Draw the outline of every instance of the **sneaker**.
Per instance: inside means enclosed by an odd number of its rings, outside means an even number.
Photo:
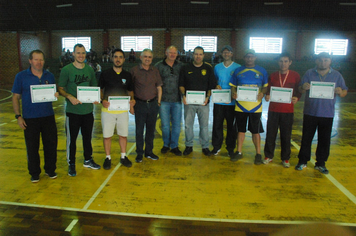
[[[256,154],[255,157],[254,163],[255,165],[259,165],[263,163],[262,161],[262,157],[261,154]]]
[[[187,146],[184,151],[183,154],[184,155],[188,155],[193,151],[193,147],[189,147]]]
[[[268,164],[274,160],[272,159],[267,157],[263,160],[263,164]]]
[[[299,170],[300,171],[307,167],[307,165],[305,164],[298,164],[295,166],[295,170]]]
[[[182,152],[180,151],[178,147],[174,148],[169,151],[171,152],[178,156],[182,156]]]
[[[205,156],[211,156],[212,154],[208,148],[203,148],[202,151]]]
[[[141,163],[143,158],[143,155],[139,155],[141,154],[137,155],[135,160],[136,160],[137,163]]]
[[[237,152],[233,154],[235,155],[230,155],[230,153],[229,151],[230,161],[234,162],[239,160],[242,159],[243,156],[242,153],[241,153],[237,151]]]
[[[315,170],[319,170],[321,173],[325,174],[329,174],[329,173],[328,169],[324,166],[315,166],[314,168]]]
[[[220,151],[220,149],[216,148],[215,148],[211,151],[212,155],[217,155]]]
[[[75,165],[69,165],[68,171],[68,175],[73,177],[76,176],[76,170]]]
[[[31,176],[31,181],[32,183],[36,183],[39,182],[39,176]]]
[[[84,165],[83,166],[88,168],[95,169],[100,169],[101,167],[101,166],[95,163],[93,159],[93,158],[89,160],[85,160],[84,163]]]
[[[290,166],[289,160],[283,160],[282,163],[283,167],[287,168],[291,167]]]
[[[57,178],[57,174],[55,172],[47,173],[46,171],[46,175],[53,179],[56,179]]]
[[[163,146],[162,150],[161,148],[161,153],[163,154],[167,153],[170,149],[169,147]]]
[[[125,166],[127,167],[131,167],[132,165],[132,163],[125,155],[124,159],[120,158],[120,163]]]
[[[109,170],[111,167],[111,159],[107,158],[106,157],[103,164],[103,168],[106,170]]]
[[[153,160],[157,160],[160,158],[158,156],[153,153],[149,154],[145,154],[145,157]]]

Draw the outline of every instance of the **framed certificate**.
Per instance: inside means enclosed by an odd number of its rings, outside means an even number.
[[[186,93],[186,100],[187,104],[203,105],[205,101],[206,96],[206,92],[204,91],[195,91],[187,90]]]
[[[130,108],[129,102],[130,100],[130,96],[109,96],[108,99],[108,103],[109,101],[110,105],[108,109],[110,111],[128,111]]]
[[[321,82],[311,81],[310,86],[311,84],[310,88],[309,97],[312,98],[330,99],[334,99],[335,83],[331,82]]]
[[[100,102],[100,87],[82,86],[78,86],[77,89],[77,98],[80,102],[85,103],[89,103]]]
[[[286,103],[290,104],[292,101],[293,92],[293,88],[286,88],[271,86],[270,93],[270,101],[273,102],[282,103]]]
[[[257,98],[259,91],[259,87],[254,87],[242,86],[238,86],[237,89],[237,95],[238,95],[236,100],[239,101],[257,102]]]
[[[57,101],[57,97],[55,97],[56,89],[56,85],[54,84],[47,84],[43,85],[32,85],[30,86],[31,98],[32,103],[50,102]]]
[[[212,102],[215,103],[231,103],[231,90],[229,89],[213,89],[211,90],[212,94]]]

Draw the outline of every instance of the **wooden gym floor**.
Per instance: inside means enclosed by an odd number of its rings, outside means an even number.
[[[324,175],[313,169],[313,160],[308,164],[308,168],[302,171],[294,171],[302,133],[302,101],[296,105],[292,141],[292,149],[291,168],[283,168],[280,162],[280,150],[278,142],[275,158],[271,164],[256,166],[253,163],[255,153],[250,133],[247,133],[243,148],[244,158],[232,164],[224,147],[217,156],[206,157],[202,154],[198,138],[198,124],[196,120],[194,152],[190,155],[178,157],[170,153],[160,154],[162,143],[159,119],[156,127],[157,131],[154,152],[160,156],[160,160],[156,161],[145,159],[139,164],[135,163],[135,134],[134,117],[130,114],[130,122],[127,152],[134,165],[130,168],[119,165],[119,148],[117,136],[113,137],[112,154],[112,170],[92,170],[83,167],[81,138],[78,139],[77,164],[77,177],[71,177],[67,175],[64,123],[65,118],[63,97],[53,104],[56,116],[58,131],[58,144],[57,179],[50,179],[42,172],[39,183],[32,184],[27,169],[26,152],[23,135],[15,120],[12,108],[10,87],[0,89],[0,173],[0,235],[271,235],[289,226],[312,222],[327,222],[346,227],[356,234],[356,183],[355,136],[356,116],[355,93],[349,93],[345,98],[338,101],[333,130],[331,153],[327,166],[330,171],[330,175]],[[105,156],[102,141],[99,104],[95,109],[95,123],[93,139],[94,158],[96,162],[102,165]],[[266,129],[268,103],[264,103],[263,124]],[[183,125],[180,140],[180,150],[184,150],[184,130]],[[265,132],[262,136],[262,150],[264,145]],[[213,119],[211,106],[210,124]]]

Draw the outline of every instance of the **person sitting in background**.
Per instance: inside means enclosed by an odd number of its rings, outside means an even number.
[[[129,54],[129,63],[132,63],[130,62],[134,63],[136,59],[135,52],[132,48]]]

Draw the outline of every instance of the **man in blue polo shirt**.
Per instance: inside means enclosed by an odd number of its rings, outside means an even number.
[[[301,145],[300,151],[298,156],[299,161],[295,168],[297,170],[302,170],[307,167],[307,162],[310,161],[311,153],[311,144],[316,131],[318,129],[318,142],[316,152],[316,158],[315,169],[324,174],[330,173],[324,165],[328,158],[330,150],[330,143],[333,120],[335,110],[336,96],[345,97],[348,89],[342,76],[339,72],[331,68],[331,58],[329,54],[325,52],[323,52],[318,55],[316,61],[316,67],[307,71],[301,80],[299,90],[302,93],[306,93],[305,98],[304,106],[303,129]],[[326,82],[335,84],[334,94],[336,94],[332,99],[318,98],[310,98],[311,81],[312,83],[314,81],[324,83]]]
[[[224,136],[223,131],[223,123],[226,118],[227,129],[226,140],[226,148],[230,157],[231,161],[237,161],[237,155],[235,155],[234,150],[236,146],[236,140],[237,136],[235,122],[235,101],[233,100],[229,103],[215,103],[213,113],[213,120],[212,143],[213,147],[212,154],[217,155],[221,148],[223,141]],[[241,66],[233,61],[232,60],[233,55],[233,51],[232,47],[227,45],[222,48],[221,53],[224,61],[216,65],[214,69],[214,73],[217,80],[217,89],[231,89],[231,86],[229,85],[231,77],[235,70]]]
[[[254,164],[258,165],[262,164],[262,160],[260,144],[261,140],[260,133],[264,132],[261,120],[262,108],[262,99],[267,91],[268,81],[268,76],[266,70],[260,66],[255,65],[256,57],[254,49],[249,49],[245,51],[244,59],[245,65],[236,69],[231,79],[230,84],[232,87],[232,96],[235,100],[237,97],[237,86],[258,87],[259,91],[256,102],[246,101],[237,101],[235,106],[237,127],[238,131],[237,151],[237,155],[242,157],[242,146],[245,138],[247,119],[248,121],[248,129],[252,134],[252,138],[256,151]]]
[[[40,50],[35,50],[30,53],[29,58],[30,67],[26,70],[20,72],[16,75],[12,90],[13,94],[12,103],[18,125],[24,130],[24,134],[27,152],[28,168],[32,183],[38,182],[41,171],[39,151],[40,141],[40,134],[42,137],[43,146],[45,166],[44,164],[45,173],[51,178],[56,178],[57,176],[55,172],[56,168],[57,154],[57,130],[52,103],[52,102],[33,103],[31,99],[31,92],[30,85],[36,85],[55,84],[55,80],[53,74],[43,69],[44,63],[44,53]],[[22,99],[22,116],[21,114],[20,99]],[[57,91],[54,96],[58,97]]]

